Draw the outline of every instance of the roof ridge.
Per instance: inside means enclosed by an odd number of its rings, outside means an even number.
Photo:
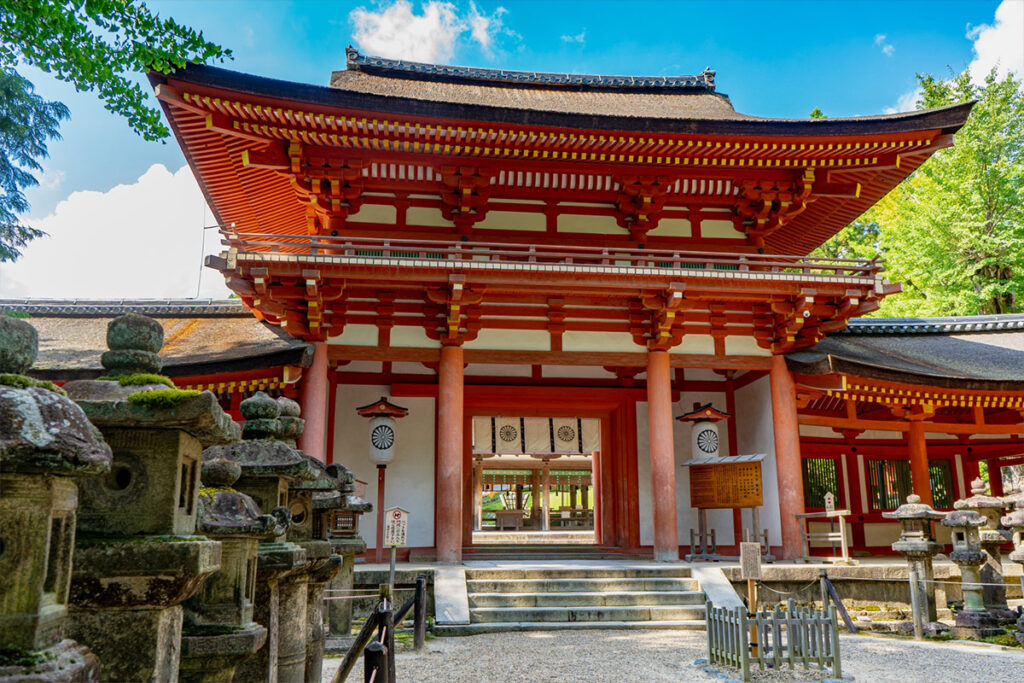
[[[625,89],[693,90],[715,92],[715,71],[707,68],[697,75],[657,76],[606,75],[534,72],[434,64],[362,55],[350,45],[346,50],[347,70],[374,72],[396,72],[392,75],[407,77],[413,75],[441,80],[470,81],[484,81],[517,86],[530,85],[583,87]]]
[[[22,312],[39,317],[100,317],[121,315],[127,313],[139,313],[154,317],[177,317],[189,315],[197,317],[250,317],[251,313],[246,310],[240,299],[37,299],[0,299],[0,311]]]
[[[955,316],[900,318],[865,318],[851,319],[847,328],[837,333],[847,335],[896,334],[937,334],[961,332],[998,332],[1024,329],[1024,314],[990,314],[967,316]]]

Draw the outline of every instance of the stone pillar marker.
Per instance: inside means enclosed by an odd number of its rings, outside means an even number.
[[[0,650],[18,652],[18,659],[32,663],[28,666],[0,659],[0,680],[65,681],[99,681],[101,660],[85,646],[64,637],[74,547],[78,490],[73,478],[108,474],[112,453],[78,406],[66,398],[62,390],[21,375],[33,365],[38,351],[38,336],[30,323],[0,314]]]
[[[256,577],[257,548],[259,539],[279,535],[289,519],[286,510],[277,507],[272,515],[262,513],[250,497],[231,488],[241,475],[239,464],[223,459],[208,459],[202,465],[197,531],[222,543],[222,569],[211,577],[197,594],[186,601],[181,653],[181,681],[209,683],[227,683],[232,681],[237,665],[254,654],[266,643],[267,629],[252,620]]]
[[[1004,499],[985,495],[985,483],[979,478],[971,482],[971,497],[955,501],[953,506],[957,510],[973,510],[985,518],[985,523],[978,531],[982,550],[986,558],[980,570],[981,583],[994,584],[983,586],[983,597],[985,608],[991,617],[999,624],[1012,624],[1017,618],[1015,610],[1011,610],[1007,604],[999,546],[1011,540],[1011,533],[1001,525],[1000,519],[1007,504]]]
[[[912,494],[907,497],[907,502],[894,511],[883,513],[884,518],[900,520],[903,527],[900,538],[892,545],[892,549],[905,557],[912,571],[918,577],[918,581],[909,588],[916,593],[916,602],[923,613],[924,629],[930,633],[942,632],[949,628],[937,620],[937,608],[935,602],[934,578],[932,558],[941,551],[944,547],[933,538],[932,521],[943,518],[944,514],[936,511],[929,505],[922,503],[919,496]]]
[[[980,568],[986,561],[986,553],[982,548],[979,529],[987,524],[988,520],[975,510],[960,509],[949,512],[942,521],[943,526],[952,528],[953,549],[949,558],[961,568],[961,582],[964,599],[964,609],[956,613],[953,635],[959,638],[981,638],[1004,634],[1004,630],[993,616],[986,609],[983,597],[983,589],[981,585]]]
[[[239,432],[212,393],[176,390],[168,379],[159,375],[163,331],[159,323],[145,316],[132,314],[118,317],[107,326],[108,351],[100,359],[109,377],[68,382],[64,388],[101,432],[114,453],[109,475],[82,482],[71,592],[70,635],[87,644],[101,657],[105,681],[173,681],[178,678],[183,612],[181,603],[193,595],[210,575],[220,569],[221,545],[195,534],[199,489],[200,455],[204,446],[236,440]]]
[[[238,666],[234,680],[241,682],[257,681],[300,683],[304,680],[306,652],[306,629],[307,573],[311,560],[305,547],[289,542],[283,533],[260,541],[258,547],[255,604],[255,621],[268,629],[267,642],[255,655]],[[206,449],[203,453],[203,462],[220,458],[236,462],[241,468],[242,475],[235,485],[236,489],[250,496],[263,510],[283,506],[286,519],[293,521],[289,503],[288,482],[298,480],[313,480],[318,476],[308,457],[278,438],[288,427],[281,427],[281,404],[263,392],[257,392],[240,403],[240,410],[245,421],[240,442]]]

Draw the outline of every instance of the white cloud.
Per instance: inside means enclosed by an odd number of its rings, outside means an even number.
[[[188,165],[173,173],[160,164],[153,165],[133,184],[119,185],[105,192],[75,191],[48,216],[26,221],[49,234],[28,244],[18,262],[0,264],[0,298],[183,298],[195,296],[201,261],[200,247],[206,255],[221,251],[217,230],[203,232],[205,202]],[[200,296],[222,298],[230,295],[219,273],[204,267]],[[205,211],[205,222],[214,223],[210,213]]]
[[[517,35],[504,27],[502,17],[508,11],[500,6],[492,15],[482,14],[472,2],[464,16],[453,3],[433,0],[421,4],[421,14],[416,14],[410,0],[396,0],[374,12],[362,6],[355,9],[348,15],[353,27],[353,39],[364,52],[380,57],[432,63],[449,63],[455,55],[459,39],[468,33],[468,40],[476,43],[486,55],[492,54],[496,37],[500,34]]]
[[[1003,0],[996,10],[994,24],[984,24],[973,27],[969,25],[966,37],[973,42],[974,57],[968,66],[973,80],[980,84],[994,66],[1001,77],[1011,72],[1019,77],[1024,76],[1024,0]]]
[[[919,86],[902,94],[894,107],[889,107],[885,109],[885,114],[890,114],[913,111],[916,109],[916,102],[923,94],[923,89]]]
[[[568,43],[576,43],[581,45],[585,45],[586,33],[586,29],[583,29],[580,33],[573,35],[568,34],[560,36],[562,41]]]
[[[53,190],[60,186],[66,178],[66,173],[62,170],[49,170],[44,168],[44,170],[38,179],[40,188]]]
[[[893,45],[886,40],[887,36],[884,34],[878,33],[874,39],[874,44],[881,49],[882,52],[885,56],[890,57],[894,54],[895,49]]]

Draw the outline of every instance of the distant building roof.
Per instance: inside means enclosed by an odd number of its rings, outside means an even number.
[[[932,318],[870,318],[853,320],[845,330],[831,334],[812,348],[787,355],[787,364],[793,371],[812,375],[838,373],[867,378],[953,388],[987,390],[1024,390],[1024,314]]]
[[[165,342],[160,354],[164,361],[163,373],[172,377],[198,376],[291,365],[308,366],[311,360],[312,347],[275,327],[259,321],[236,300],[0,300],[0,312],[18,312],[28,314],[30,322],[39,333],[40,353],[29,375],[59,381],[94,377],[104,373],[99,358],[106,349],[106,329],[110,319],[126,313],[141,313],[157,319],[164,326]]]

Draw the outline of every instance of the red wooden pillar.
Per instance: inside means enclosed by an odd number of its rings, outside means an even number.
[[[1000,458],[992,458],[986,460],[988,472],[991,495],[995,497],[1000,497],[1004,495],[1004,491],[1001,472]],[[968,484],[968,494],[970,491],[970,487]]]
[[[438,563],[461,563],[463,483],[462,469],[463,453],[463,411],[464,396],[463,373],[463,349],[459,346],[447,345],[441,347],[438,375],[437,430],[437,519],[436,542]]]
[[[772,358],[770,373],[771,396],[774,427],[774,437],[782,539],[782,559],[792,559],[802,555],[801,529],[799,521],[794,515],[805,511],[801,467],[799,427],[794,383],[783,356],[777,355]]]
[[[913,420],[909,422],[908,437],[908,445],[913,492],[920,497],[922,503],[933,506],[933,500],[930,482],[925,430],[923,422],[919,420]]]
[[[322,462],[326,462],[326,448],[328,419],[332,417],[328,415],[328,371],[327,344],[323,342],[314,342],[313,362],[302,375],[299,401],[301,409],[301,415],[305,422],[304,430],[298,441],[298,447],[307,454],[316,458]]]
[[[668,352],[663,350],[653,350],[648,352],[647,380],[650,456],[651,465],[654,538],[654,560],[670,562],[679,560],[676,502],[676,480],[673,435],[673,423],[671,393],[671,372]]]

